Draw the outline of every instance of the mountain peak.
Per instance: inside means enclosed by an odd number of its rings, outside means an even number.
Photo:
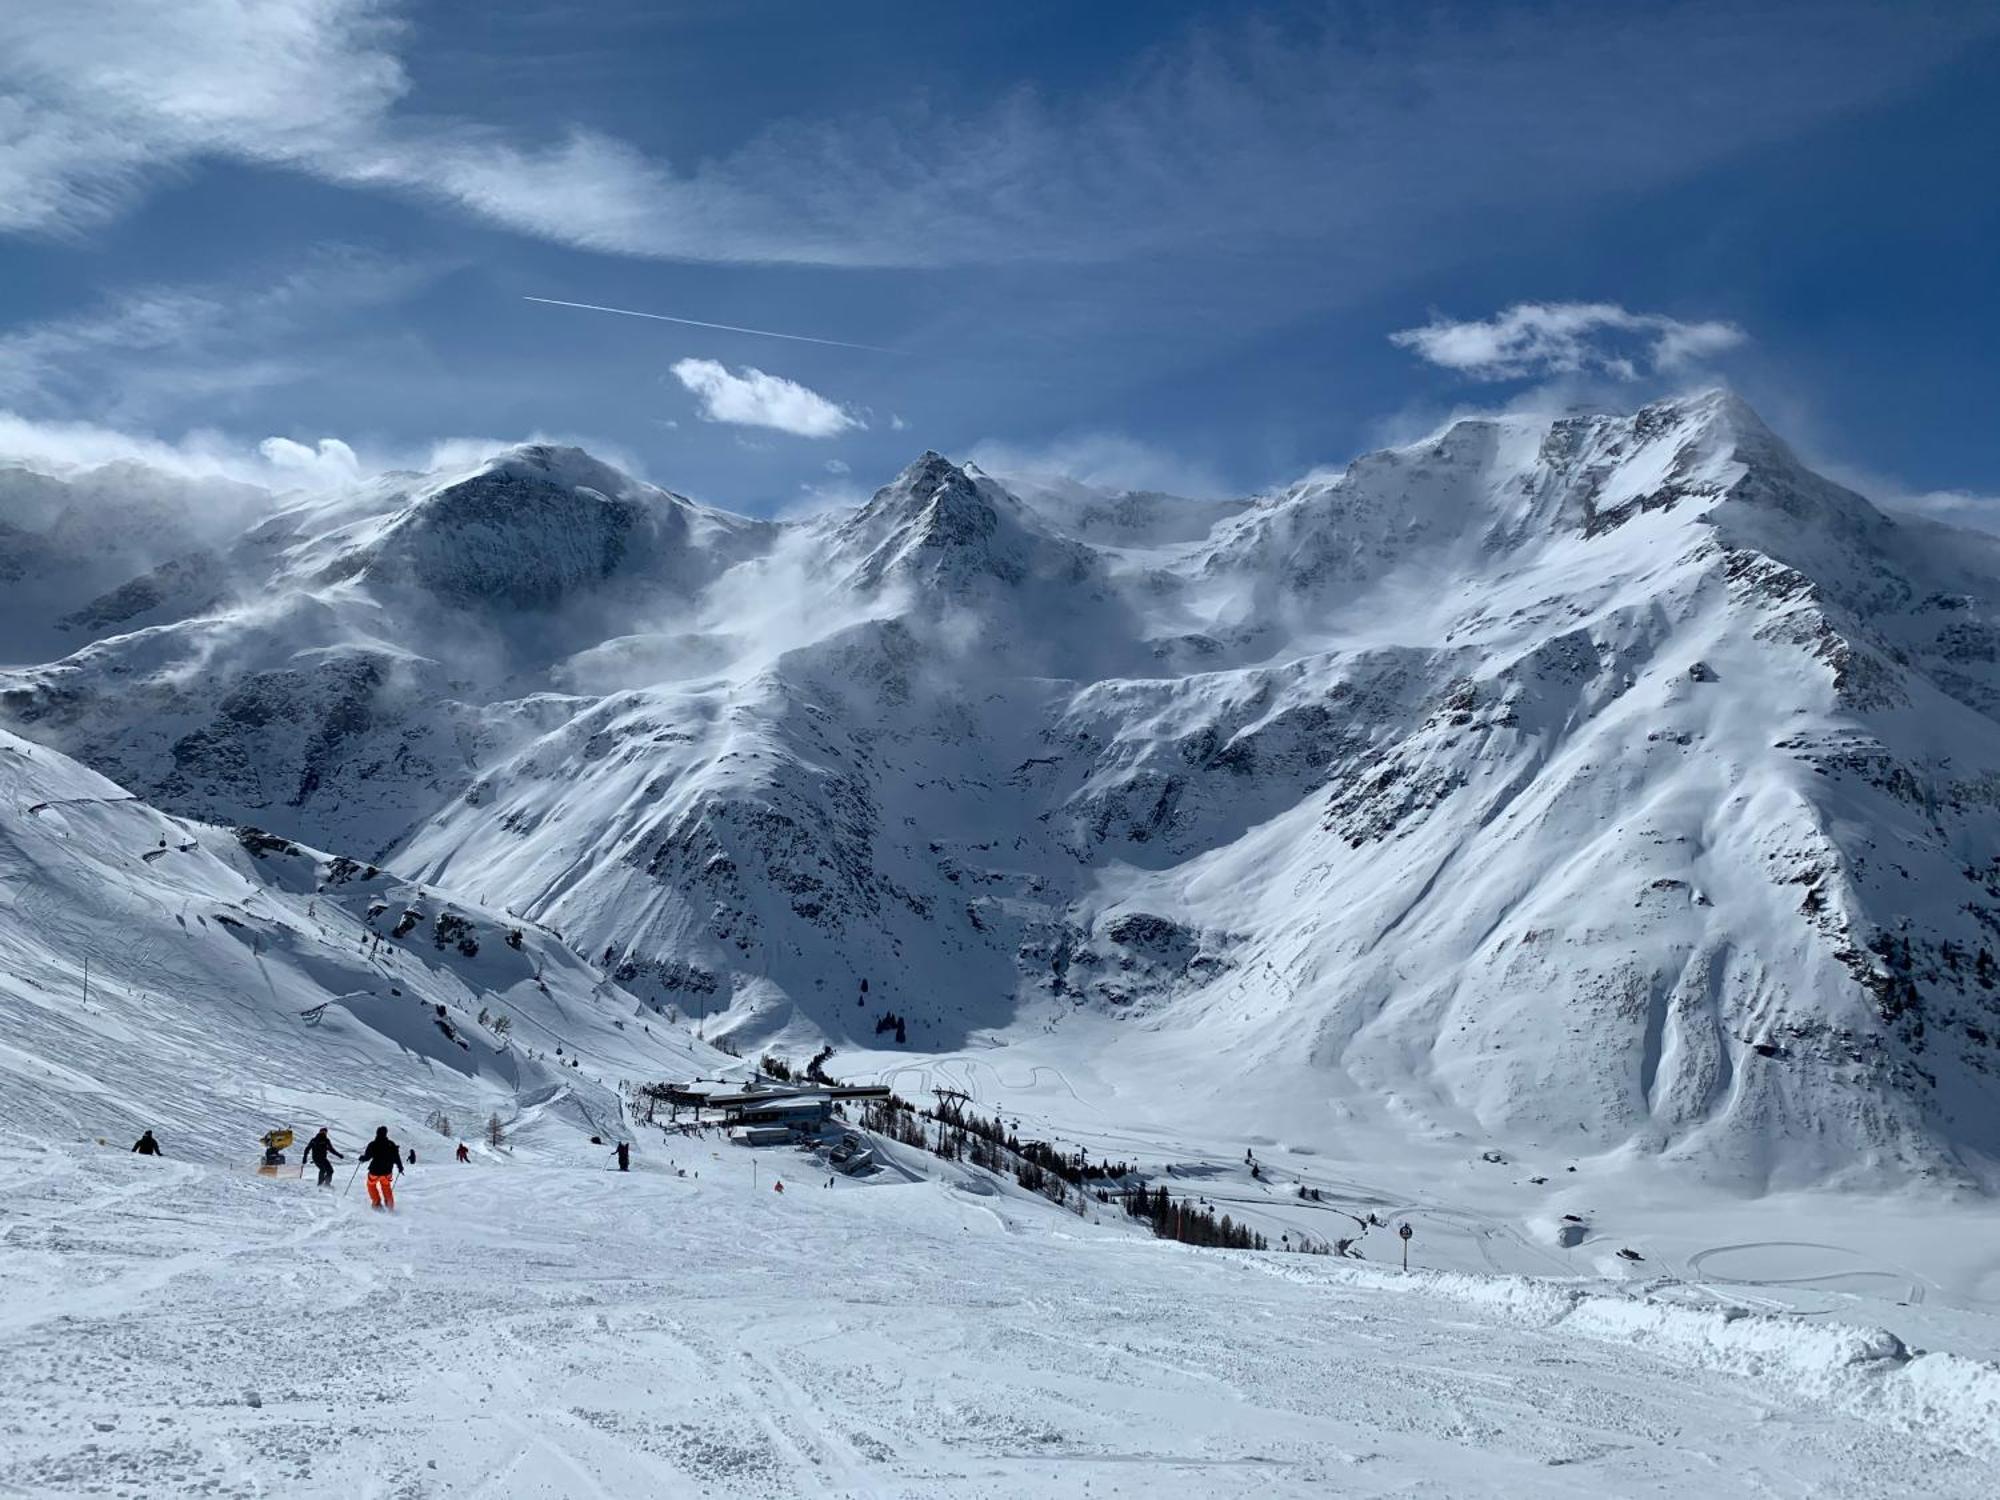
[[[1679,431],[1727,444],[1767,444],[1777,442],[1770,429],[1745,399],[1726,387],[1712,387],[1647,403],[1621,419],[1643,438],[1669,431]]]
[[[887,508],[907,509],[923,507],[941,499],[948,504],[983,503],[978,476],[933,450],[928,451],[906,466],[890,484],[877,492],[866,509]]]
[[[566,490],[589,490],[617,499],[651,488],[579,446],[526,442],[489,455],[472,472],[433,490],[435,494],[486,475],[510,476]]]
[[[983,581],[1017,585],[1032,576],[1059,577],[1076,583],[1094,571],[1087,548],[1050,532],[1031,509],[997,481],[928,450],[837,527],[835,554],[848,559],[855,582],[871,588],[894,576],[920,583],[928,590],[956,594]]]
[[[906,542],[946,545],[992,535],[1000,522],[995,502],[1005,491],[933,451],[927,451],[879,491],[851,519],[842,531],[868,535],[872,545],[897,536]]]

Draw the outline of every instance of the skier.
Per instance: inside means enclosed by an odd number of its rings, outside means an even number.
[[[305,1148],[304,1159],[316,1166],[318,1174],[317,1182],[320,1187],[330,1187],[335,1175],[330,1159],[345,1155],[332,1147],[327,1128],[321,1127]]]
[[[414,1146],[409,1151],[407,1157],[407,1164],[413,1167],[417,1161],[417,1152]]]
[[[628,1142],[620,1141],[615,1148],[615,1152],[619,1172],[628,1172],[631,1148]]]
[[[158,1156],[162,1154],[160,1147],[155,1139],[151,1130],[147,1129],[131,1149],[133,1153],[151,1156]]]
[[[468,1147],[462,1142],[456,1147],[456,1160],[460,1163],[467,1163],[470,1159],[470,1155]]]
[[[392,1173],[399,1173],[404,1169],[401,1148],[389,1137],[388,1126],[379,1126],[374,1138],[360,1153],[361,1160],[367,1164],[367,1191],[372,1209],[395,1209]]]

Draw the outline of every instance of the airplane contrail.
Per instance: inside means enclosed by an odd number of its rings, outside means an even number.
[[[789,341],[875,352],[892,353],[896,351],[879,346],[690,319],[648,312],[534,296],[525,296],[523,300],[540,304],[595,311],[707,329],[740,333]]]

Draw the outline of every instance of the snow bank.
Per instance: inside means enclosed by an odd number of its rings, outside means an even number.
[[[1277,1277],[1443,1300],[1495,1322],[1610,1343],[1627,1344],[1682,1365],[1767,1380],[1872,1422],[1941,1442],[1977,1458],[2000,1458],[2000,1364],[1944,1353],[1913,1351],[1888,1330],[1722,1308],[1699,1308],[1607,1291],[1601,1285],[1418,1270],[1405,1273],[1307,1258],[1243,1255],[1242,1263]]]
[[[1885,1330],[1750,1313],[1737,1309],[1697,1309],[1633,1297],[1582,1295],[1560,1324],[1564,1331],[1599,1340],[1643,1346],[1684,1363],[1779,1381],[1807,1395],[1904,1431],[1920,1432],[1975,1456],[2000,1456],[2000,1365],[1944,1353],[1912,1353],[1897,1336]]]

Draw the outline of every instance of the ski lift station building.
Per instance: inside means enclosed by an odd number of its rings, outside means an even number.
[[[838,1085],[814,1088],[791,1088],[710,1094],[703,1101],[703,1107],[721,1112],[727,1125],[734,1127],[771,1127],[809,1131],[830,1121],[837,1102],[890,1098],[890,1091],[885,1087]]]
[[[733,1126],[803,1129],[822,1125],[831,1119],[834,1100],[829,1094],[787,1098],[766,1098],[733,1105],[722,1105],[727,1123]]]

